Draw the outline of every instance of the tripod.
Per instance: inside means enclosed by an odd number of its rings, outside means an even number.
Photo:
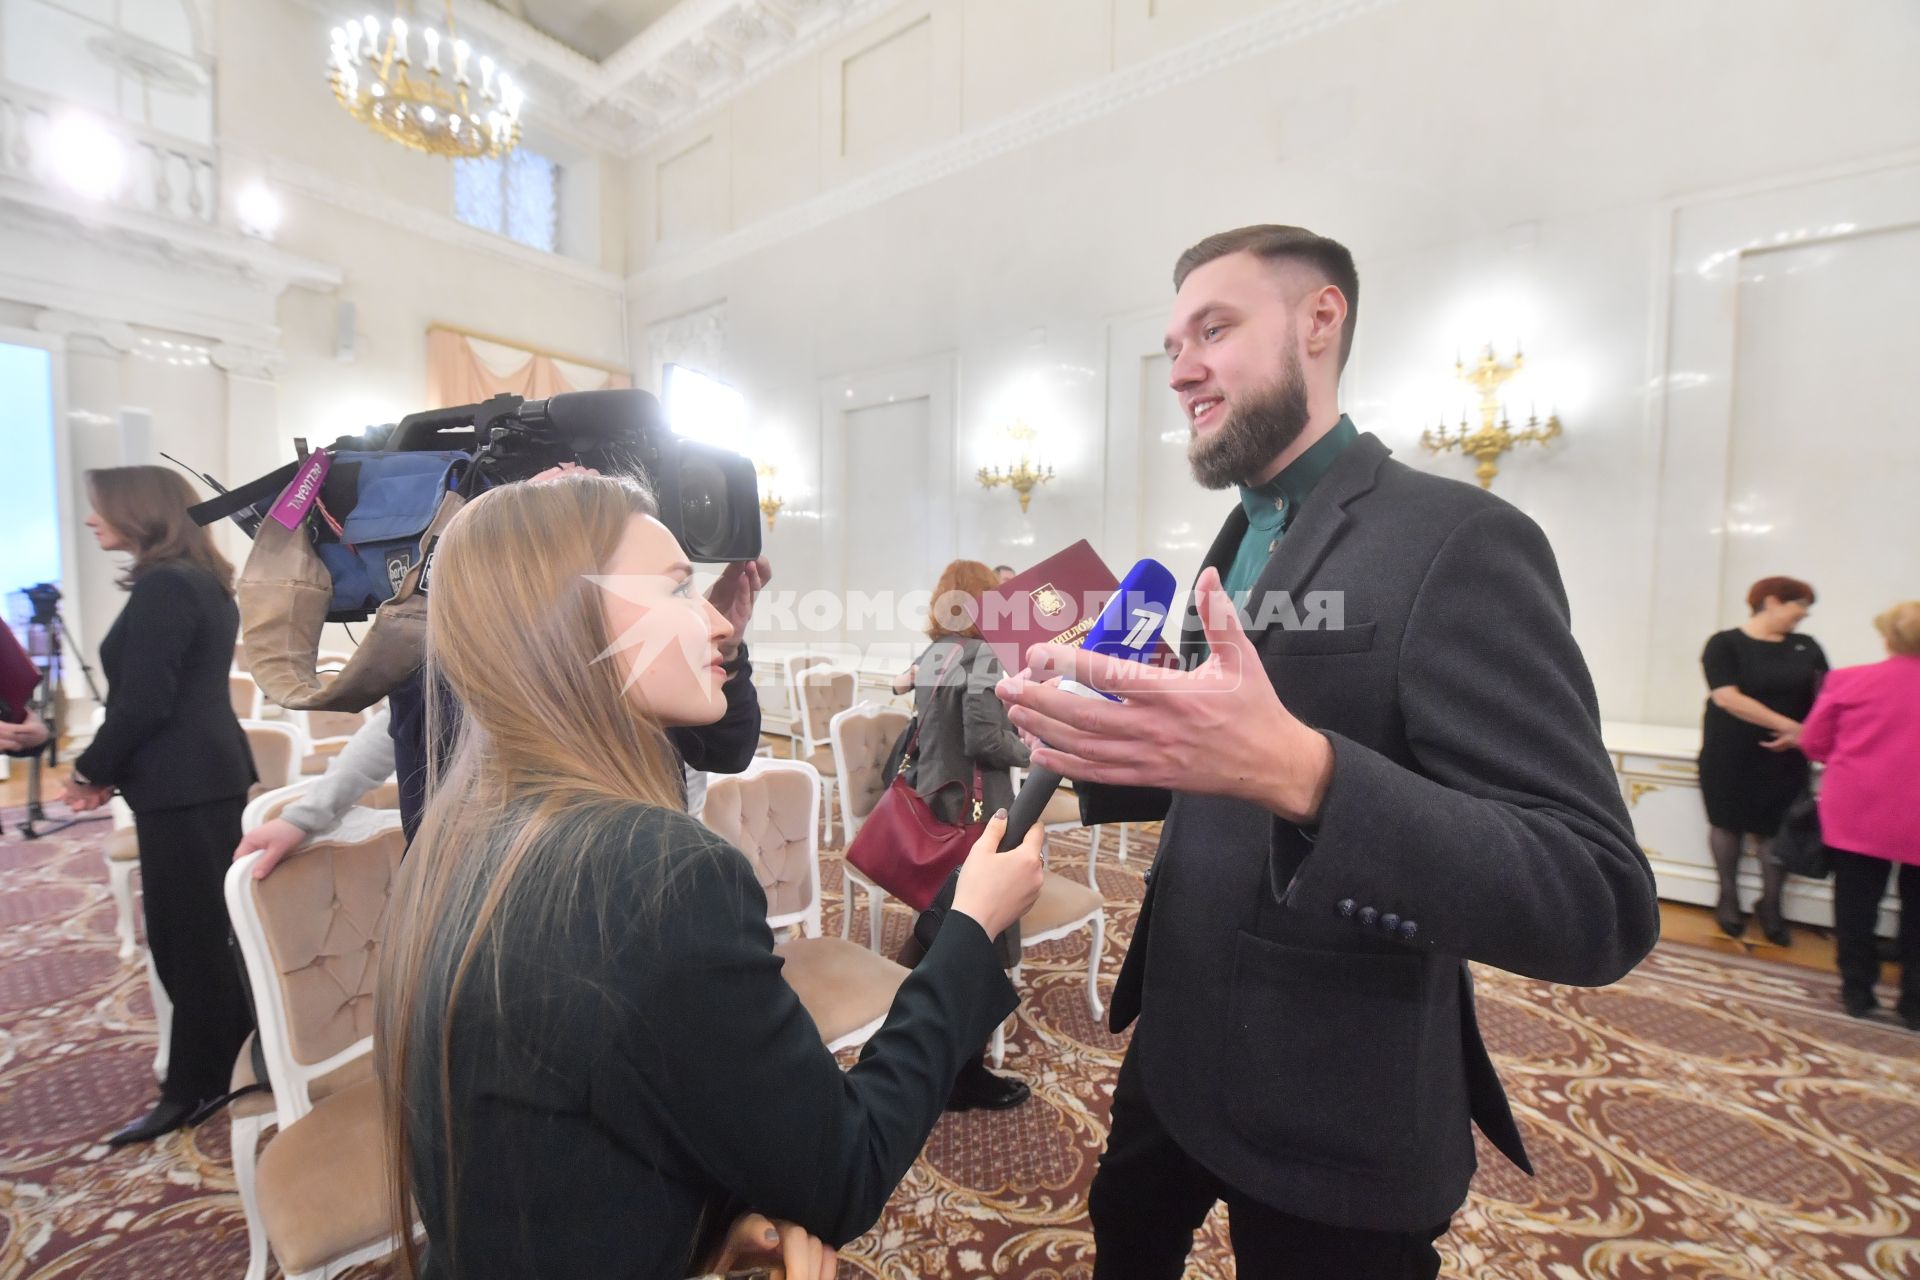
[[[46,656],[45,675],[35,695],[33,710],[49,728],[49,737],[45,747],[29,759],[26,819],[18,829],[23,837],[30,840],[61,831],[81,822],[97,820],[105,814],[80,816],[49,824],[42,800],[42,776],[44,768],[57,765],[61,732],[59,691],[63,674],[63,654],[68,630],[55,604],[42,612],[38,610],[29,625],[39,629],[45,637]],[[76,645],[74,655],[95,703],[101,700],[94,674]]]

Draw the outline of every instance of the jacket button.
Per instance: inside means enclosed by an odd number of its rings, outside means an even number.
[[[1397,930],[1401,922],[1400,917],[1394,913],[1388,913],[1380,916],[1379,926],[1383,931],[1391,934]]]
[[[1339,901],[1336,907],[1338,914],[1344,918],[1351,918],[1355,914],[1357,907],[1355,900],[1348,898]]]
[[[1413,940],[1419,930],[1415,921],[1409,919],[1401,922],[1398,929],[1399,936],[1402,940],[1409,941]]]
[[[1360,909],[1358,913],[1359,922],[1364,925],[1370,927],[1374,926],[1379,917],[1378,911],[1373,906],[1367,906]]]

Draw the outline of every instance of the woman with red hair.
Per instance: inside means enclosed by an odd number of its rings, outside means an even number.
[[[1746,923],[1739,901],[1738,872],[1745,842],[1751,837],[1762,874],[1762,890],[1754,909],[1768,942],[1784,947],[1792,940],[1780,906],[1785,873],[1769,857],[1772,838],[1778,832],[1788,806],[1807,786],[1811,766],[1798,748],[1801,723],[1811,709],[1828,661],[1817,641],[1795,633],[1816,599],[1811,584],[1778,575],[1755,582],[1747,595],[1750,617],[1739,626],[1712,635],[1701,654],[1709,692],[1699,762],[1700,783],[1711,829],[1710,842],[1719,882],[1716,919],[1728,936],[1741,937]]]

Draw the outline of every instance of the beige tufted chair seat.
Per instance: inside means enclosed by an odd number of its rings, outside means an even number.
[[[895,962],[876,955],[861,945],[837,938],[803,938],[775,945],[775,952],[784,960],[783,975],[814,1021],[823,1042],[834,1047],[852,1037],[856,1043],[870,1036],[891,1006],[909,971]]]
[[[320,1274],[331,1262],[360,1253],[386,1239],[388,1213],[382,1111],[378,1082],[370,1077],[318,1101],[302,1121],[277,1135],[261,1155],[258,1172],[259,1206],[276,1257],[287,1275]]]
[[[701,820],[747,856],[767,897],[770,916],[806,911],[817,897],[811,825],[813,814],[813,782],[798,770],[763,770],[729,779],[727,786],[710,785]]]

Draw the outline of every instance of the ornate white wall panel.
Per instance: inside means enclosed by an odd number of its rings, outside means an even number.
[[[1815,636],[1847,637],[1840,653],[1865,661],[1858,616],[1878,587],[1886,604],[1914,593],[1909,567],[1918,529],[1886,546],[1857,544],[1851,557],[1808,525],[1880,518],[1876,513],[1837,514],[1856,504],[1897,502],[1897,474],[1911,465],[1911,428],[1883,416],[1912,404],[1899,393],[1911,385],[1910,361],[1881,344],[1908,350],[1914,337],[1911,305],[1887,300],[1912,293],[1903,281],[1878,282],[1850,313],[1833,297],[1803,323],[1831,326],[1827,335],[1801,329],[1800,353],[1787,368],[1747,371],[1754,402],[1744,408],[1738,396],[1742,318],[1764,327],[1793,322],[1741,290],[1766,288],[1764,257],[1813,275],[1901,262],[1920,219],[1920,155],[1910,155],[1710,200],[1684,202],[1675,209],[1670,271],[1671,325],[1664,364],[1664,424],[1647,645],[1644,721],[1691,724],[1703,695],[1697,657],[1707,635],[1738,621],[1728,601],[1733,581],[1764,563],[1795,563],[1795,575],[1845,585],[1809,626]],[[1825,403],[1853,423],[1775,420],[1782,397],[1798,404]],[[1805,442],[1799,452],[1777,457],[1783,431]],[[1750,425],[1756,433],[1744,450],[1736,441]],[[1889,537],[1885,524],[1875,523],[1872,543]],[[1882,513],[1897,524],[1902,507]]]

